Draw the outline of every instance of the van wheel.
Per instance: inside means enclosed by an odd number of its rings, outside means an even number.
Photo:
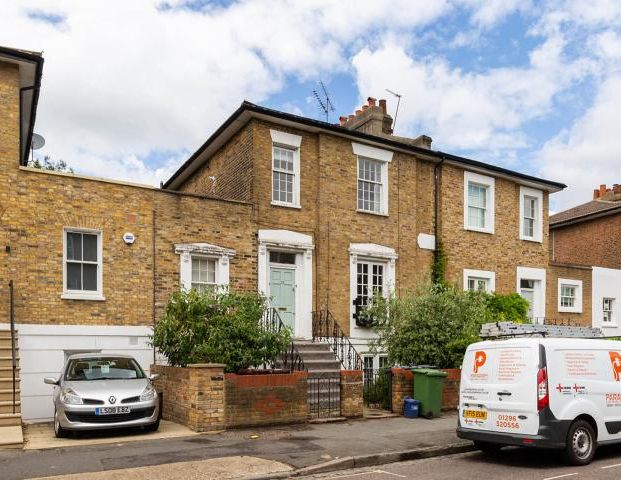
[[[570,464],[579,466],[589,464],[594,456],[597,447],[594,430],[590,424],[583,420],[576,420],[570,427],[567,436],[566,445],[564,453],[565,458]]]
[[[502,447],[502,445],[493,443],[478,441],[474,441],[474,445],[476,449],[480,450],[485,453],[490,454],[497,453]]]

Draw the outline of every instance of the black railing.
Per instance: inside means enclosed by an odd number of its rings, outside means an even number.
[[[14,315],[14,287],[13,280],[9,280],[9,308],[10,330],[11,338],[12,372],[12,406],[13,414],[16,413],[16,372],[17,368],[16,345]]]
[[[363,370],[363,361],[351,342],[348,336],[347,337],[328,309],[312,312],[312,329],[313,341],[320,341],[328,343],[335,354],[341,363],[344,369],[351,370]]]
[[[287,348],[281,352],[280,361],[282,368],[292,371],[307,371],[301,356],[298,351],[293,341],[291,341]],[[284,324],[280,316],[275,308],[269,308],[264,311],[261,321],[262,328],[266,331],[275,333],[283,330],[287,328]]]

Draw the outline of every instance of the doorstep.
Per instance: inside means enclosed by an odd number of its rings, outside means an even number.
[[[0,449],[19,449],[23,448],[24,442],[23,436],[22,427],[18,425],[19,426],[8,426],[0,427]]]

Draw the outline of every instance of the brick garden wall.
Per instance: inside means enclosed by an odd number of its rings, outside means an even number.
[[[225,422],[227,428],[296,423],[303,423],[307,421],[308,410],[307,401],[307,372],[294,372],[289,374],[247,375],[225,374]]]
[[[340,404],[341,416],[348,418],[362,417],[363,413],[363,372],[360,370],[341,370],[340,399]]]
[[[403,414],[403,398],[410,397],[416,398],[413,383],[414,375],[410,369],[398,368],[392,368],[392,409],[393,413]],[[458,407],[459,399],[459,392],[461,369],[443,369],[449,375],[445,378],[442,402],[442,410],[452,410]]]
[[[156,389],[163,394],[163,419],[186,425],[194,431],[201,432],[225,429],[225,417],[224,364],[195,364],[184,368],[155,365],[151,365],[150,372],[160,374],[160,378],[156,382]]]

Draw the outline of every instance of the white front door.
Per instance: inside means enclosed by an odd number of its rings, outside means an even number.
[[[529,302],[529,305],[527,314],[528,318],[532,320],[533,323],[543,323],[545,315],[545,313],[541,311],[541,302],[540,281],[531,279],[520,279],[520,288],[519,292],[522,297]]]

